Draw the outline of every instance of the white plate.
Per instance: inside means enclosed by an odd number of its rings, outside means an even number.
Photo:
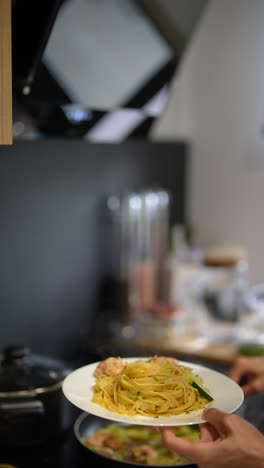
[[[132,424],[159,426],[175,426],[182,425],[197,424],[204,421],[201,415],[203,410],[194,411],[190,413],[173,416],[161,416],[157,418],[140,415],[132,417],[110,411],[91,401],[93,396],[93,387],[95,383],[94,371],[99,362],[96,362],[91,364],[84,366],[74,371],[65,378],[62,389],[65,396],[72,404],[86,412],[108,420]],[[231,379],[225,375],[212,369],[188,362],[179,361],[180,364],[191,367],[195,373],[202,377],[205,385],[210,391],[214,399],[208,406],[217,408],[227,413],[231,413],[237,410],[244,400],[244,395],[240,386]],[[149,358],[140,358],[122,358],[126,362],[132,362],[136,360],[145,360]]]

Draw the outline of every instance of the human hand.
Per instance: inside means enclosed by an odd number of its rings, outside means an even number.
[[[264,468],[264,436],[252,425],[245,420],[238,416],[233,414],[228,414],[213,408],[204,411],[203,415],[207,422],[200,425],[200,441],[196,442],[192,442],[182,438],[176,437],[171,427],[161,427],[160,431],[163,437],[164,444],[170,449],[189,459],[201,468],[247,468],[251,467],[258,468]]]
[[[245,395],[247,395],[264,391],[264,357],[238,357],[231,368],[227,375],[241,385]]]

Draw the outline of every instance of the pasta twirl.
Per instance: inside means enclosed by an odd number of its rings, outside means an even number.
[[[176,415],[204,408],[208,404],[208,400],[212,399],[207,391],[203,386],[202,379],[194,375],[191,368],[178,364],[176,360],[156,358],[152,358],[148,360],[140,360],[128,363],[124,362],[122,369],[111,375],[104,373],[97,374],[92,401],[111,411],[130,416],[141,415],[153,417]]]

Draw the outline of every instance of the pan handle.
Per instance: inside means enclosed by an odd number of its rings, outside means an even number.
[[[38,400],[33,400],[35,401],[21,402],[16,401],[12,402],[8,402],[0,403],[0,418],[8,422],[15,420],[15,422],[23,421],[26,418],[41,418],[44,414],[44,406],[42,402]]]
[[[35,401],[23,402],[16,402],[4,403],[0,403],[0,412],[20,412],[25,413],[23,412],[30,413],[28,412],[37,413],[43,413],[44,411],[44,407],[42,402],[38,400],[33,400]]]

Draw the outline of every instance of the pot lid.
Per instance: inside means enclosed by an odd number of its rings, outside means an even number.
[[[44,389],[48,387],[51,387],[63,381],[68,372],[60,361],[55,360],[39,356],[33,355],[28,347],[18,346],[13,346],[5,349],[0,356],[0,393],[32,391],[38,389]]]

